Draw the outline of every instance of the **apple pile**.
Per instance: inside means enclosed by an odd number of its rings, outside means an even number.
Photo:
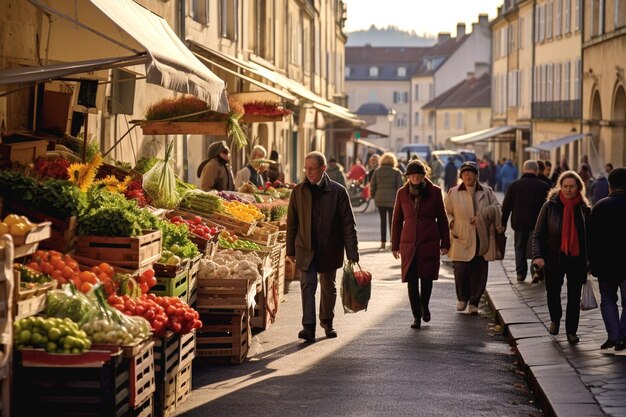
[[[187,226],[190,232],[205,239],[210,240],[220,233],[221,228],[217,227],[211,227],[205,224],[200,216],[195,216],[190,219],[186,219],[180,216],[176,215],[169,219],[170,222],[177,225],[184,224]]]

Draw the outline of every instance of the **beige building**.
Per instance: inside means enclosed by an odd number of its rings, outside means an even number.
[[[292,0],[262,1],[187,0],[180,2],[148,0],[109,2],[102,0],[67,2],[63,0],[8,0],[0,4],[0,34],[13,42],[2,42],[0,49],[0,71],[11,69],[0,85],[0,126],[7,131],[42,129],[51,113],[50,108],[62,109],[55,131],[77,134],[86,127],[88,137],[94,138],[104,152],[110,150],[107,158],[133,163],[141,156],[161,155],[166,141],[174,141],[178,174],[192,182],[197,182],[196,167],[205,157],[208,143],[225,137],[206,135],[144,135],[139,127],[132,129],[133,121],[143,119],[148,106],[163,98],[189,93],[207,100],[215,110],[226,112],[226,91],[241,100],[269,100],[283,102],[294,114],[280,121],[246,123],[250,139],[280,153],[290,179],[297,181],[304,154],[313,149],[325,151],[347,136],[361,122],[344,107],[343,83],[346,9],[342,1],[314,0],[305,2]],[[36,77],[24,75],[23,66],[44,66],[45,76]],[[235,166],[245,164],[247,148],[234,154]],[[94,92],[96,97],[81,108],[77,107],[87,92]],[[88,110],[86,125],[74,110]],[[143,24],[157,18],[156,24]],[[170,49],[164,49],[163,44],[171,44]]]
[[[624,78],[624,70],[626,63],[626,2],[622,0],[584,0],[584,22],[582,46],[582,119],[584,132],[591,135],[589,143],[583,152],[588,153],[594,174],[603,169],[605,163],[610,162],[615,166],[624,166],[626,162],[626,84]]]

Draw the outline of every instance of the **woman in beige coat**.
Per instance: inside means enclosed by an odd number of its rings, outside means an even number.
[[[477,182],[478,170],[476,163],[469,161],[462,164],[460,170],[460,176],[462,183],[450,189],[445,199],[445,205],[450,227],[451,239],[451,246],[448,256],[453,262],[457,300],[457,311],[464,311],[468,308],[468,314],[474,315],[478,313],[478,306],[486,286],[488,271],[488,261],[496,259],[495,242],[495,233],[496,227],[500,227],[500,205],[492,189],[488,186]]]

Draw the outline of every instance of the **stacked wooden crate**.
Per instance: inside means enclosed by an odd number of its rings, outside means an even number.
[[[14,286],[13,273],[13,243],[10,235],[5,235],[0,238],[0,350],[0,412],[3,417],[11,416],[11,379],[10,379],[12,364],[13,338],[13,324],[12,315]]]

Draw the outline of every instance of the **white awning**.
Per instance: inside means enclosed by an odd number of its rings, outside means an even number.
[[[78,61],[101,60],[124,56],[130,53],[142,58],[147,82],[160,85],[171,90],[194,95],[206,101],[211,109],[222,112],[228,112],[228,104],[224,82],[199,61],[176,35],[165,20],[132,0],[27,0],[52,18],[42,20],[41,33],[50,36],[41,42],[43,49],[39,53],[45,62],[54,65],[66,65],[68,70]],[[76,73],[84,72],[83,69],[76,68]],[[41,71],[45,72],[45,65]]]
[[[528,147],[524,150],[531,151],[550,151],[557,148],[565,145],[582,139],[586,137],[592,136],[588,133],[583,134],[576,134],[570,135],[547,141]]]
[[[383,147],[370,142],[366,141],[362,139],[351,139],[350,142],[355,144],[364,146],[365,147],[370,147],[378,150],[382,152],[387,152],[387,149]]]
[[[500,126],[498,127],[494,127],[474,132],[462,135],[451,137],[450,139],[453,143],[460,144],[465,144],[483,141],[488,140],[500,135],[507,134],[516,130],[521,127],[515,126]],[[514,140],[514,137],[507,137],[502,140]]]

